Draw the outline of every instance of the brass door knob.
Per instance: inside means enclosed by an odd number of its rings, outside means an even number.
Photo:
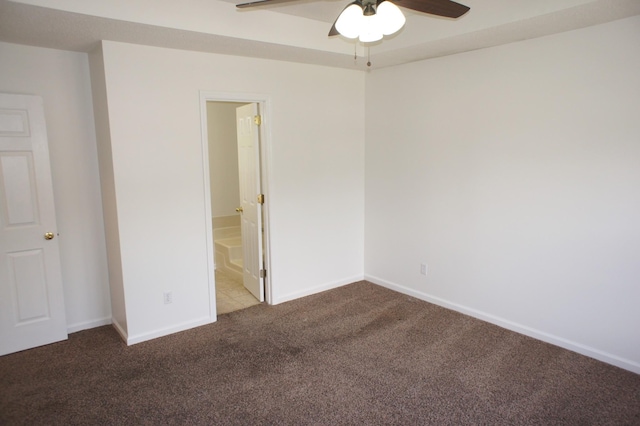
[[[239,207],[235,209],[236,212],[241,213],[243,212],[243,208],[241,207]]]
[[[44,234],[45,241],[46,240],[50,240],[54,238],[54,233],[48,232]]]

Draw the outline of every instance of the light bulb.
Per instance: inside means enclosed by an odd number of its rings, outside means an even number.
[[[383,35],[391,35],[398,31],[404,26],[406,19],[401,10],[394,4],[389,1],[384,1],[377,6],[378,25]]]
[[[370,42],[374,42],[379,40],[383,38],[383,34],[380,29],[378,16],[376,13],[375,15],[363,16],[359,39],[362,43]]]
[[[339,16],[335,24],[336,30],[342,35],[347,38],[356,38],[359,36],[362,24],[363,16],[363,9],[357,4],[353,3],[346,8]]]

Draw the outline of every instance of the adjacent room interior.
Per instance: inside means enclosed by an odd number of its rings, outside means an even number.
[[[235,102],[223,102],[207,101],[207,137],[209,152],[209,171],[211,198],[211,211],[215,259],[216,307],[217,314],[222,314],[252,306],[260,302],[265,297],[256,297],[244,286],[244,262],[243,239],[241,225],[240,178],[239,163],[238,146],[236,110],[247,104]],[[259,168],[253,171],[259,175]]]

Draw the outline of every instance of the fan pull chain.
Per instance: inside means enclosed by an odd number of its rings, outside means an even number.
[[[371,67],[370,54],[370,48],[371,47],[367,46],[367,53],[368,59],[367,66],[370,67]]]

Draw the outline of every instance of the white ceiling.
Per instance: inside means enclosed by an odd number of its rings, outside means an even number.
[[[99,1],[73,0],[0,0],[0,41],[77,51],[89,51],[102,39],[189,50],[238,55],[349,68],[365,68],[365,60],[354,61],[354,48],[360,57],[366,52],[363,46],[340,37],[329,38],[327,34],[335,18],[350,0],[295,0],[290,3],[239,10],[234,6],[243,0],[103,0]],[[471,8],[470,12],[456,20],[436,17],[404,9],[407,20],[405,27],[397,34],[371,46],[373,68],[378,68],[498,45],[580,28],[640,14],[640,0],[460,0]]]

